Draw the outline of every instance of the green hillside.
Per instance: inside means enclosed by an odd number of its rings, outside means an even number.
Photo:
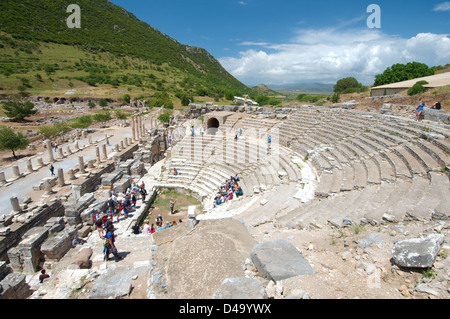
[[[157,91],[166,92],[172,97],[176,96],[180,99],[182,94],[209,96],[217,100],[224,99],[227,91],[251,94],[253,90],[248,88],[227,72],[213,56],[203,49],[181,44],[138,19],[132,14],[106,0],[79,0],[75,1],[49,0],[1,0],[0,8],[0,93],[7,94],[20,91],[32,94],[60,94],[71,89],[76,90],[76,94],[103,95],[144,94]],[[81,7],[81,28],[68,29],[66,21],[70,14],[65,11],[72,2]]]

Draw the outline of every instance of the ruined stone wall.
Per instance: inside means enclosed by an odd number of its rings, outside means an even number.
[[[36,227],[44,226],[48,220],[52,217],[64,216],[64,207],[61,202],[62,201],[56,200],[52,205],[48,206],[44,206],[40,207],[38,211],[34,215],[28,222],[24,224],[20,223],[15,223],[10,226],[11,229],[7,236],[0,236],[0,260],[8,261],[7,251],[11,248],[17,246],[26,232],[28,232],[31,228]]]

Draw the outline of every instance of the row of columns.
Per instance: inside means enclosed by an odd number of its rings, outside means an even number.
[[[114,150],[117,152],[126,148],[132,144],[137,140],[143,137],[146,131],[145,126],[142,122],[141,116],[131,116],[132,138],[125,137],[120,143],[115,145]],[[96,160],[89,161],[88,167],[94,167],[94,161],[98,164],[108,159],[106,144],[101,145],[102,151],[100,153],[100,147],[96,146]],[[57,171],[57,183],[60,188],[66,185],[63,168],[59,168]],[[54,163],[55,159],[50,139],[45,141],[50,163]],[[14,212],[21,212],[19,201],[17,197],[11,197],[10,200],[12,208]],[[49,195],[53,193],[52,186],[48,179],[44,179],[43,185],[44,187],[44,194]],[[79,156],[78,160],[79,171],[82,175],[86,173],[86,169],[83,156]],[[20,173],[19,167],[16,165],[12,167],[14,178],[22,177],[20,176],[24,175]],[[30,173],[35,171],[32,165],[31,159],[27,159],[27,172]],[[68,169],[68,176],[71,181],[76,179],[75,173],[73,169]],[[7,183],[4,172],[0,172],[0,185]],[[151,128],[157,127],[157,119],[151,119]],[[62,147],[58,149],[58,154],[61,158],[65,158]],[[41,158],[37,158],[37,162],[40,167],[44,166],[43,159]],[[80,150],[77,140],[74,144],[75,151]],[[67,145],[67,154],[74,154]],[[105,134],[106,140],[108,144],[108,136]],[[91,138],[89,138],[89,144],[91,144]]]
[[[96,146],[96,163],[100,163],[104,160],[108,159],[106,144],[102,144],[102,158],[100,155],[100,148]],[[115,151],[118,152],[124,149],[129,146],[132,142],[130,138],[125,137],[120,143],[115,145]],[[13,176],[13,180],[23,176],[23,175],[20,171],[19,166],[15,165],[12,166]],[[79,160],[80,173],[86,173],[84,165],[84,161],[83,156],[80,156],[78,160]],[[35,171],[32,164],[31,159],[26,160],[27,169],[27,173],[31,173]],[[4,172],[0,172],[0,185],[8,183],[7,182]],[[42,158],[37,158],[37,163],[39,167],[45,166]],[[53,154],[51,151],[48,155]],[[49,158],[52,159],[52,156]]]
[[[146,129],[145,126],[142,121],[142,117],[140,116],[133,116],[130,118],[132,133],[132,140],[135,141],[145,136]],[[150,122],[150,128],[152,129],[157,127],[157,120],[151,117]]]

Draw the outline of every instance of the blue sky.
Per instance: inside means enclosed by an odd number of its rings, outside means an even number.
[[[371,85],[375,76],[393,64],[415,61],[425,63],[430,66],[450,64],[450,1],[397,1],[373,0],[369,1],[331,0],[306,1],[300,0],[151,0],[111,0],[116,4],[133,13],[136,17],[175,39],[181,43],[204,48],[217,58],[228,71],[245,84],[252,86],[261,83],[269,85],[287,85],[293,83],[309,82],[334,83],[342,77],[353,76],[364,84]],[[367,21],[372,13],[366,10],[371,3],[380,7],[381,28],[368,28]]]

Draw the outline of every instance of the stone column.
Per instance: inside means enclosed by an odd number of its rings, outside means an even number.
[[[100,152],[100,150],[98,146],[96,148],[96,159],[97,163],[101,163]]]
[[[19,168],[17,165],[15,165],[11,168],[13,169],[13,173],[14,177],[18,178],[19,177],[21,176]]]
[[[38,165],[41,167],[44,166],[43,160],[40,156],[39,158],[37,158]]]
[[[119,145],[117,144],[115,144],[114,148],[115,152],[118,152],[116,153],[120,152]]]
[[[10,197],[10,202],[12,207],[12,211],[15,212],[20,212],[22,211],[20,206],[19,201],[17,197]]]
[[[68,173],[69,175],[69,180],[74,180],[76,179],[73,169],[69,169]]]
[[[46,140],[45,143],[46,143],[46,147],[48,151],[49,157],[49,162],[52,163],[54,162],[53,150],[52,147],[51,142],[50,140]]]
[[[135,122],[135,117],[133,116],[131,118],[130,116],[131,125],[132,133],[132,137],[133,143],[136,139],[136,135]]]
[[[32,173],[34,171],[32,165],[31,159],[28,159],[27,162],[27,169],[29,173]]]
[[[71,151],[69,146],[67,146],[66,149],[66,151],[68,155],[72,154],[72,151]]]
[[[50,183],[47,179],[44,179],[44,193],[47,195],[49,195],[53,193],[51,184]]]
[[[5,173],[4,172],[0,172],[0,184],[5,184],[7,182],[5,177]]]
[[[139,140],[142,136],[141,127],[141,117],[139,116],[137,116],[136,120],[137,132],[137,136]]]
[[[103,144],[102,147],[103,155],[103,159],[106,160],[108,159],[107,154],[106,144]]]
[[[124,138],[123,142],[125,147],[128,147],[128,139],[126,138]]]
[[[124,148],[124,144],[123,141],[120,141],[120,149],[123,150],[124,150],[125,146]]]
[[[58,170],[58,186],[63,187],[65,185],[64,176],[63,170],[64,169],[60,168]]]
[[[81,195],[81,186],[79,185],[73,185],[72,188],[72,192],[73,200],[76,202],[80,199]]]
[[[74,146],[75,151],[78,151],[79,149],[78,141],[75,141]]]
[[[79,162],[79,167],[80,173],[84,174],[85,173],[86,173],[84,165],[84,161],[83,156],[79,156],[78,160]]]
[[[58,151],[60,158],[64,158],[64,156],[62,148],[58,148]]]

